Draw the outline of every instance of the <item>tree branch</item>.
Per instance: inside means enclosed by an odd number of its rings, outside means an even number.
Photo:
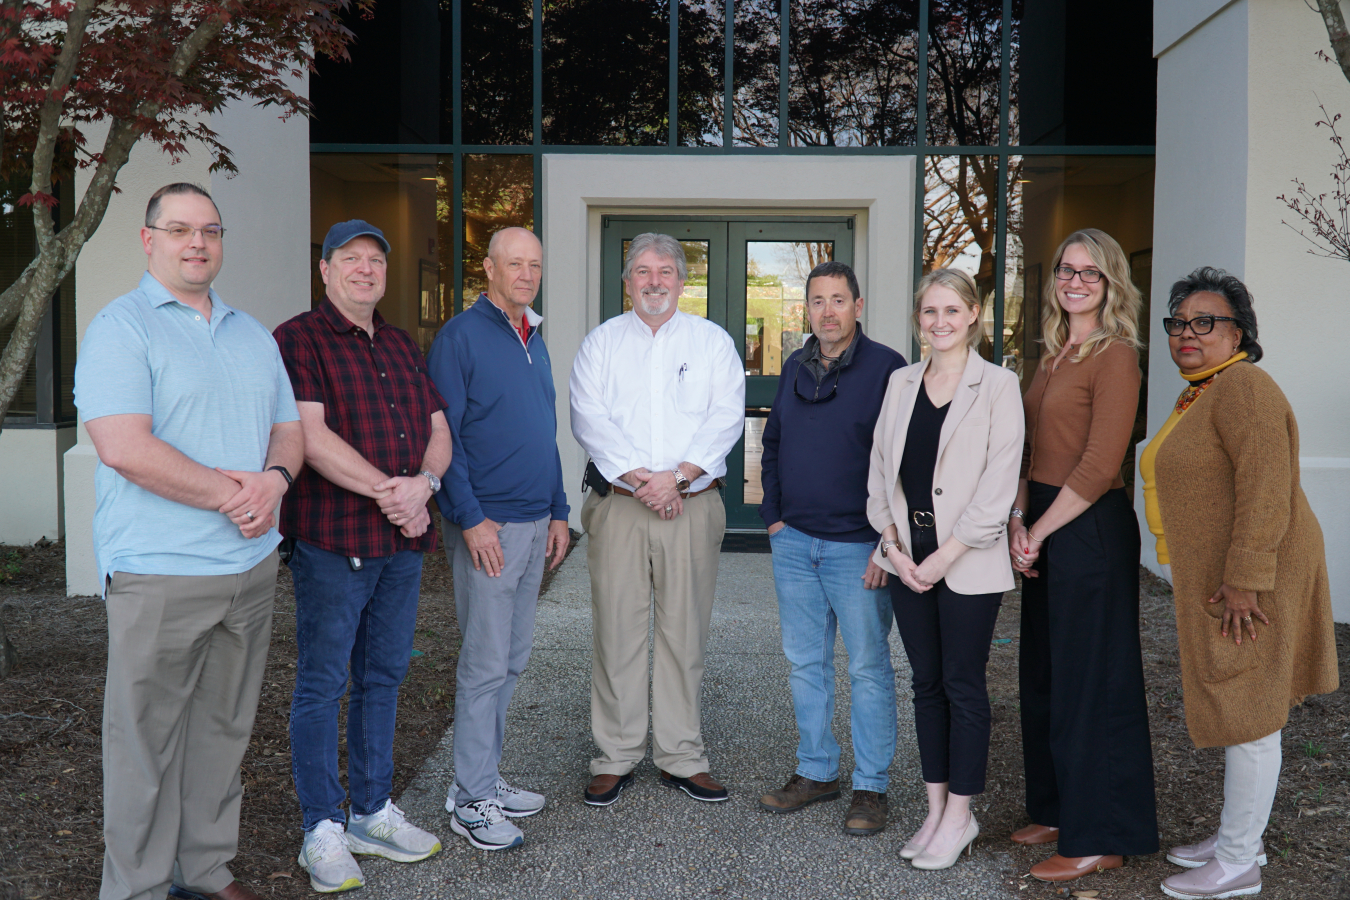
[[[1339,0],[1317,0],[1318,6],[1324,21],[1336,59],[1345,77],[1350,81],[1350,35]]]
[[[78,0],[67,21],[67,32],[48,87],[47,95],[39,113],[39,128],[33,155],[31,192],[34,196],[32,210],[39,254],[44,252],[56,233],[49,206],[39,201],[42,196],[52,194],[51,176],[55,155],[55,149],[67,90],[73,78],[80,51],[92,13],[97,5],[97,0]]]

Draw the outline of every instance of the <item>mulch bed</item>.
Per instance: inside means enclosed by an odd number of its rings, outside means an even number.
[[[20,654],[20,666],[0,688],[0,900],[96,896],[101,868],[101,697],[106,659],[106,623],[99,599],[64,597],[64,550],[60,543],[28,548],[0,547],[0,580],[0,604],[9,603],[1,613]],[[1266,841],[1269,855],[1264,895],[1271,898],[1350,897],[1350,821],[1350,625],[1337,626],[1343,688],[1335,694],[1314,698],[1293,711],[1284,738],[1284,770]],[[314,897],[295,859],[299,844],[299,811],[291,785],[286,725],[294,672],[294,605],[287,569],[282,566],[273,639],[254,737],[243,765],[245,789],[241,848],[233,871],[267,898]],[[1047,898],[1097,890],[1102,898],[1162,897],[1157,883],[1177,869],[1159,855],[1129,859],[1124,869],[1087,877],[1067,886],[1046,885],[1025,876],[1028,869],[1052,850],[1017,847],[1002,838],[1027,822],[1022,804],[1021,754],[1016,677],[1018,594],[1006,598],[995,637],[1012,641],[994,646],[989,671],[995,723],[987,792],[976,805],[982,825],[981,848],[1006,854],[1010,862],[1002,889],[1010,897]],[[1222,797],[1222,750],[1195,751],[1185,732],[1170,589],[1165,583],[1145,574],[1142,595],[1142,623],[1163,846],[1188,843],[1215,830]],[[414,659],[401,698],[395,750],[395,794],[400,792],[452,722],[455,659],[459,643],[449,568],[440,552],[427,555],[415,647],[424,654]]]
[[[59,542],[29,548],[0,546],[0,580],[14,567],[19,571],[0,586],[0,614],[21,657],[17,669],[0,687],[0,900],[98,896],[102,862],[101,718],[106,659],[106,616],[99,598],[68,598],[64,596],[65,547]],[[295,673],[295,608],[289,569],[280,568],[272,638],[253,736],[242,766],[244,790],[240,851],[230,869],[262,896],[282,900],[316,897],[296,860],[301,838],[300,811],[292,786],[287,726]],[[401,690],[395,744],[394,795],[398,797],[453,721],[456,659],[461,640],[455,617],[451,573],[442,550],[425,556],[413,660]],[[345,716],[340,725],[340,771],[345,785]],[[544,590],[552,579],[546,571]]]

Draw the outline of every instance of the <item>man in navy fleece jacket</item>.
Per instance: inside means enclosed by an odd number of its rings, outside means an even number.
[[[436,499],[443,516],[446,551],[453,573],[458,621],[463,639],[457,667],[456,722],[453,751],[455,778],[446,801],[453,830],[479,849],[494,850],[521,845],[524,834],[508,820],[531,815],[544,807],[544,796],[509,785],[499,775],[505,715],[516,683],[530,655],[538,594],[547,554],[555,568],[563,561],[569,541],[568,513],[556,440],[555,392],[548,352],[538,329],[543,319],[529,307],[538,293],[542,275],[542,247],[534,234],[522,228],[507,228],[493,235],[484,264],[488,290],[439,331],[427,359],[431,377],[448,404],[446,411],[456,451]]]
[[[887,817],[886,788],[896,740],[895,682],[888,642],[893,617],[884,572],[869,560],[879,537],[866,519],[867,484],[873,433],[890,375],[906,363],[899,353],[866,337],[858,323],[864,304],[854,271],[842,262],[826,262],[813,269],[806,282],[807,309],[813,336],[785,362],[763,437],[761,515],[769,530],[784,652],[791,665],[790,682],[799,733],[798,768],[783,788],[764,795],[760,807],[777,814],[796,811],[811,803],[839,798],[840,747],[833,737],[835,629],[841,632],[850,661],[853,749],[852,800],[843,825],[848,834],[874,834],[884,829]]]

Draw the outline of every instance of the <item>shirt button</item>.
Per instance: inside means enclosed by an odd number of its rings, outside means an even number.
[[[942,489],[940,488],[935,488],[933,492],[937,495],[941,495],[942,493]]]
[[[382,372],[380,373],[382,377],[386,377],[386,373]]]
[[[194,316],[195,320],[199,321],[201,320],[201,316],[199,315]]]
[[[405,468],[403,469],[402,470],[402,474],[406,475],[408,470]]]
[[[395,406],[395,404],[391,403],[390,404],[390,408],[394,408]]]
[[[404,433],[400,433],[399,437],[401,438],[405,438],[405,434]]]

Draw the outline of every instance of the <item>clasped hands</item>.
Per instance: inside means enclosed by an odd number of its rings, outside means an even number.
[[[265,535],[275,524],[274,513],[289,485],[281,473],[274,470],[259,472],[236,471],[216,468],[217,472],[231,479],[239,485],[238,489],[218,510],[237,526],[245,539],[252,539]]]
[[[899,544],[893,544],[888,550],[886,558],[892,565],[905,585],[917,593],[925,593],[945,577],[953,561],[943,546],[932,553],[921,563],[915,563],[913,559],[901,551]]]
[[[1009,520],[1008,530],[1009,550],[1013,569],[1025,576],[1034,578],[1039,576],[1039,572],[1033,567],[1039,556],[1041,543],[1031,538],[1030,534],[1020,518],[1014,517]]]
[[[683,512],[683,497],[678,488],[673,471],[665,470],[654,473],[644,467],[633,470],[622,476],[622,480],[634,487],[634,497],[658,515],[662,520],[672,520]]]
[[[405,537],[412,538],[420,537],[430,526],[430,515],[427,504],[432,495],[431,486],[427,478],[419,474],[415,476],[396,476],[373,485],[374,497],[384,515]]]

